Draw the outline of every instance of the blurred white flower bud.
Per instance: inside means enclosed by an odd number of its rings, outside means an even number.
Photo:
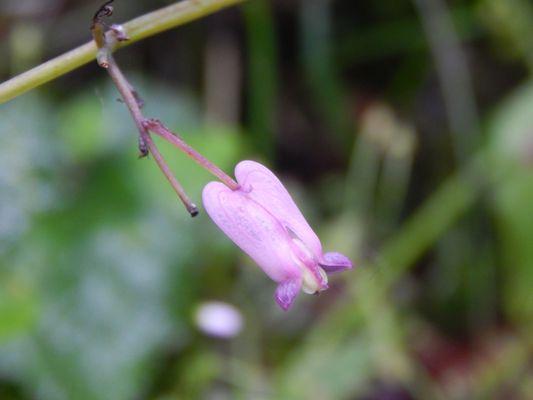
[[[231,338],[237,336],[242,329],[243,323],[243,319],[239,310],[235,307],[227,303],[215,301],[200,304],[195,313],[195,323],[200,330],[207,335],[220,338]]]

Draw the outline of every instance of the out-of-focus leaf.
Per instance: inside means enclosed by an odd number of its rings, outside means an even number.
[[[58,118],[59,124],[57,134],[64,143],[66,152],[70,159],[77,163],[87,162],[101,156],[113,157],[116,153],[125,151],[136,152],[138,132],[126,106],[119,98],[119,93],[109,80],[105,80],[105,84],[96,86],[92,90],[83,92],[76,96],[64,106],[60,110]],[[164,120],[166,125],[177,126],[184,132],[198,128],[200,121],[198,110],[192,98],[178,90],[165,87],[134,77],[131,81],[135,86],[144,103],[143,112],[148,119],[152,117]]]
[[[324,318],[330,324],[321,326],[321,331],[316,329],[301,346],[295,349],[286,366],[280,373],[281,386],[285,392],[293,398],[327,399],[350,398],[363,395],[370,379],[380,376],[396,382],[407,382],[412,378],[413,372],[405,350],[403,326],[399,317],[389,302],[384,297],[379,281],[367,271],[360,271],[356,278],[358,283],[357,298],[349,307],[342,308],[343,314],[335,313],[338,319]]]
[[[4,282],[0,287],[0,343],[10,339],[15,336],[28,332],[36,320],[37,312],[37,300],[33,291],[22,283],[15,280],[9,282]]]
[[[129,399],[142,392],[150,382],[152,367],[158,352],[170,342],[173,348],[179,348],[187,338],[184,322],[188,306],[198,294],[196,281],[206,260],[220,254],[212,244],[224,236],[210,234],[215,231],[206,216],[191,221],[151,158],[138,160],[136,156],[137,134],[124,106],[114,100],[115,93],[100,96],[85,94],[66,107],[58,130],[45,112],[35,116],[30,125],[25,119],[22,104],[14,103],[10,112],[22,118],[11,117],[7,120],[19,134],[28,126],[29,137],[41,137],[39,126],[47,126],[47,132],[60,132],[63,145],[37,147],[43,154],[24,153],[18,150],[13,160],[32,172],[42,163],[57,167],[49,175],[61,176],[60,184],[51,188],[53,196],[61,194],[63,202],[54,204],[53,212],[41,215],[24,242],[12,248],[10,259],[0,260],[0,266],[12,259],[20,264],[19,272],[37,289],[26,296],[12,296],[8,290],[0,294],[0,337],[10,334],[10,340],[0,347],[0,374],[21,385],[29,393],[41,399]],[[240,147],[236,132],[200,128],[191,110],[188,120],[184,118],[183,133],[200,151],[231,173]],[[162,145],[169,162],[178,176],[182,175],[186,188],[199,203],[202,185],[213,178],[175,149]],[[144,97],[165,105],[156,117],[170,116],[174,126],[183,127],[176,119],[180,105],[179,97],[166,90]],[[21,173],[11,179],[10,191],[25,186],[28,174]],[[67,156],[56,166],[50,156],[57,148]],[[41,202],[40,198],[26,194],[29,199]],[[212,251],[206,252],[203,244],[209,245]],[[49,137],[43,134],[42,139],[46,145]],[[15,199],[14,206],[25,204]],[[79,133],[83,138],[68,137]]]
[[[346,107],[346,96],[345,89],[339,77],[333,53],[333,46],[334,42],[332,28],[332,2],[328,0],[305,0],[299,2],[299,8],[301,65],[309,86],[313,101],[335,137],[335,143],[342,145],[341,151],[347,151],[352,141],[352,123]]]
[[[32,390],[42,399],[130,399],[149,382],[150,364],[156,350],[168,340],[170,333],[181,326],[172,317],[167,301],[172,284],[173,269],[182,266],[187,255],[187,242],[173,237],[174,227],[159,215],[151,215],[137,220],[117,225],[101,226],[95,230],[64,244],[64,250],[44,260],[46,281],[41,282],[42,308],[37,325],[31,336],[19,338],[1,351],[1,360],[11,360],[8,364],[0,363],[1,371],[14,366],[20,373],[16,378],[32,385]]]
[[[491,148],[495,159],[495,168],[500,169],[508,168],[512,172],[496,187],[495,205],[504,253],[504,297],[507,312],[519,323],[533,324],[533,214],[532,210],[533,194],[533,82],[524,86],[502,105],[490,126],[492,138]]]
[[[361,392],[366,382],[373,374],[371,351],[368,345],[365,335],[358,334],[347,343],[340,346],[332,346],[328,343],[324,343],[310,351],[299,353],[291,360],[290,367],[284,371],[280,385],[281,391],[281,398],[294,399],[335,399],[344,398],[351,394]]]
[[[253,142],[258,152],[266,156],[273,156],[275,141],[275,121],[276,115],[278,82],[277,47],[275,25],[272,7],[269,1],[257,0],[253,2],[247,2],[243,7],[248,46],[249,80],[246,85],[250,88],[248,101],[249,113],[249,127]]]
[[[15,100],[0,109],[0,256],[8,250],[30,230],[32,225],[32,218],[37,214],[55,207],[58,201],[53,188],[53,177],[62,161],[61,153],[59,144],[51,134],[55,121],[55,116],[48,105],[38,97],[29,95]]]
[[[215,354],[207,352],[205,353],[199,352],[190,359],[187,359],[184,364],[188,366],[181,372],[181,376],[176,376],[176,382],[180,384],[176,387],[176,391],[181,393],[187,398],[204,398],[207,394],[210,388],[210,384],[224,369],[222,361]]]
[[[59,118],[59,128],[57,133],[65,145],[69,158],[78,161],[87,161],[96,156],[104,150],[112,147],[112,135],[109,135],[103,120],[104,111],[103,100],[99,99],[93,92],[83,92],[82,94],[74,98],[67,104],[61,110]]]
[[[238,163],[240,154],[242,154],[242,144],[237,131],[227,128],[206,127],[197,129],[193,131],[178,131],[185,141],[207,158],[224,170],[228,175],[233,176],[234,167]],[[156,137],[156,140],[165,159],[177,178],[195,202],[201,203],[201,192],[204,186],[209,182],[217,179],[178,149]],[[150,182],[151,190],[156,190],[161,193],[166,192],[165,197],[173,191],[155,164],[150,160],[151,166],[146,166],[147,162],[143,162],[141,173],[150,175],[146,182]]]
[[[499,42],[502,51],[515,57],[522,58],[533,69],[533,41],[530,39],[533,33],[533,26],[531,22],[533,17],[533,7],[530,1],[526,0],[510,0],[506,1],[492,0],[483,0],[479,2],[478,7],[481,21],[485,23],[494,34]]]

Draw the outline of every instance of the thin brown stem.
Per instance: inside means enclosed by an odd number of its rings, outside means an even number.
[[[100,42],[105,44],[99,49],[98,59],[99,65],[106,69],[111,77],[130,113],[139,131],[139,147],[141,156],[145,156],[150,152],[159,167],[192,217],[198,215],[198,207],[190,200],[182,186],[173,175],[170,170],[164,159],[158,150],[149,133],[142,123],[146,119],[141,112],[139,98],[132,86],[128,81],[115,61],[112,54],[112,50],[118,40],[127,40],[127,36],[123,35],[123,30],[118,26],[111,29],[111,35],[108,40],[103,32],[102,25],[97,13],[93,21],[92,32],[96,42]]]
[[[163,157],[157,148],[149,132],[151,130],[169,141],[206,169],[212,173],[233,190],[239,189],[239,185],[219,168],[187,144],[179,137],[174,134],[159,121],[145,118],[141,112],[142,101],[133,87],[128,81],[114,59],[112,52],[119,42],[129,40],[122,26],[118,25],[111,26],[109,32],[105,33],[102,17],[110,16],[112,12],[111,1],[105,3],[94,16],[91,27],[91,31],[98,48],[97,60],[100,66],[107,70],[124,101],[139,131],[139,147],[141,156],[145,156],[150,153],[188,211],[194,218],[198,213],[198,208],[189,198],[181,185],[173,175]]]
[[[175,133],[171,131],[158,120],[152,119],[143,121],[143,126],[147,129],[163,138],[176,147],[185,153],[198,164],[211,173],[232,190],[237,190],[241,187],[237,182],[218,167],[190,146],[179,136]]]
[[[149,133],[147,133],[145,138],[145,142],[147,145],[149,151],[152,155],[157,164],[171,185],[191,216],[195,217],[199,212],[197,207],[189,198],[181,185],[173,175],[163,157],[157,148],[151,137]]]
[[[114,60],[114,58],[110,55],[107,60],[108,64],[107,70],[118,89],[134,120],[140,134],[140,142],[141,156],[145,155],[148,150],[153,156],[155,161],[192,217],[198,215],[198,209],[196,205],[192,203],[182,186],[172,174],[164,159],[158,150],[149,133],[143,125],[144,117],[141,111],[136,97],[131,89],[131,86]]]

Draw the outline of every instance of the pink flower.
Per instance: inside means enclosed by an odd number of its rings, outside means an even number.
[[[347,257],[339,253],[323,253],[320,241],[307,222],[283,185],[275,175],[263,165],[253,161],[242,161],[235,167],[235,176],[240,186],[239,190],[232,190],[220,182],[211,182],[203,189],[203,200],[206,211],[218,227],[238,246],[254,260],[272,280],[279,283],[275,292],[275,300],[284,311],[289,309],[300,290],[312,294],[320,292],[328,288],[326,272],[335,272],[352,268],[352,263]]]

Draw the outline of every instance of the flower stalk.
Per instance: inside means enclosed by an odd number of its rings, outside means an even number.
[[[114,10],[110,4],[114,1],[110,0],[99,9],[93,18],[91,26],[91,32],[98,48],[97,57],[98,64],[107,71],[118,90],[136,125],[139,132],[139,147],[140,157],[145,157],[151,153],[157,164],[187,210],[192,217],[198,215],[198,207],[190,200],[183,187],[174,176],[150,135],[151,130],[177,147],[219,179],[232,190],[237,190],[240,186],[219,168],[186,143],[183,139],[175,135],[159,121],[145,118],[141,110],[142,101],[133,87],[128,81],[113,57],[113,51],[120,43],[130,39],[122,25],[112,25],[107,33],[105,29],[105,25],[101,18],[110,16]]]
[[[143,125],[145,128],[161,137],[182,151],[186,154],[201,166],[210,172],[228,187],[232,190],[238,190],[240,187],[237,182],[218,167],[199,153],[189,145],[179,136],[175,133],[171,131],[158,120],[154,119],[144,120]]]

